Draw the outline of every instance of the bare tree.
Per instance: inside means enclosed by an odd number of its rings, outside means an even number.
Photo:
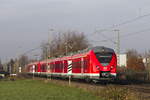
[[[62,55],[66,55],[68,53],[73,52],[77,52],[75,51],[86,49],[89,45],[89,43],[85,35],[83,35],[85,34],[80,32],[74,31],[69,31],[65,32],[61,32],[63,33],[59,32],[56,36],[55,34],[55,38],[54,36],[53,39],[51,43],[42,43],[42,58],[44,59],[49,56],[52,57],[56,57]]]
[[[46,43],[42,42],[41,46],[42,48],[41,59],[46,59],[48,56],[48,43]]]
[[[3,66],[1,60],[0,61],[0,71],[3,71]]]
[[[19,59],[19,67],[23,67],[21,68],[25,67],[26,64],[28,64],[28,60],[29,62],[28,57],[29,56],[23,55],[21,55]]]
[[[138,71],[140,71],[145,70],[145,66],[144,65],[142,56],[140,54],[139,55],[137,51],[132,49],[133,50],[128,50],[127,55],[127,60],[128,58],[127,63],[128,68]]]
[[[11,73],[16,73],[14,71],[14,67],[15,61],[12,59],[11,59],[8,64],[8,72]]]

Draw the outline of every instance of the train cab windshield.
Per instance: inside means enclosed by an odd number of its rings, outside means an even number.
[[[104,66],[110,65],[109,64],[112,58],[112,55],[114,54],[110,53],[95,53],[96,55],[96,57],[100,63]]]

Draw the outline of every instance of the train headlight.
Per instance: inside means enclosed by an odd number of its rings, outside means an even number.
[[[96,66],[97,70],[100,70],[100,67],[98,66]]]
[[[115,67],[113,66],[109,67],[112,69]]]

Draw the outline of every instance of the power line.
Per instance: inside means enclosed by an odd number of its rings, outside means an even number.
[[[35,48],[33,48],[23,53],[22,55],[24,55],[36,50],[41,48],[41,46]]]
[[[142,15],[132,19],[127,20],[118,24],[114,25],[111,26],[101,30],[99,31],[105,31],[109,29],[110,29],[121,26],[127,24],[134,22],[143,18],[146,17],[150,16],[150,13],[147,14],[143,15]]]
[[[113,42],[115,44],[117,43],[113,41],[113,40],[102,33],[100,32],[100,33],[103,37],[111,42]],[[95,33],[98,33],[99,31],[95,31]],[[104,41],[106,40],[101,40]],[[112,31],[114,31],[113,29]]]
[[[146,32],[150,31],[150,28],[146,28],[148,29],[145,29],[135,32],[128,33],[124,35],[121,35],[120,38],[124,38],[136,35],[143,34],[145,34],[142,32]],[[111,41],[113,41],[114,44],[114,41],[112,39],[116,38],[115,37],[111,37],[111,38],[107,39],[109,38],[104,38],[107,40],[95,41],[98,42],[103,42],[110,41],[109,39],[111,39]],[[102,34],[101,32],[100,34]]]
[[[109,29],[121,26],[122,25],[128,24],[136,21],[145,17],[146,17],[150,16],[150,13],[140,16],[137,17],[133,19],[128,20],[116,25],[111,26],[107,28],[94,32],[95,33],[99,33],[105,38],[111,42],[115,43],[117,42],[115,42],[110,38],[109,38],[105,35],[100,32],[107,31]],[[128,35],[132,35],[136,34],[147,31],[147,28],[146,30],[138,31],[140,32],[130,33],[123,36],[128,37]],[[106,40],[101,40],[104,41]],[[149,30],[149,29],[148,28],[148,30]],[[122,38],[122,37],[121,36],[121,38]]]
[[[99,30],[99,34],[100,33],[104,31],[108,31],[108,29],[116,28],[117,27],[127,24],[131,23],[146,17],[150,16],[150,13],[136,17],[132,19],[130,19],[115,25],[113,25],[109,27]],[[94,34],[89,34],[89,36],[93,35]],[[98,31],[94,32],[94,33],[98,33],[96,32]],[[108,39],[111,41],[113,40]]]
[[[124,35],[123,34],[121,38],[129,37],[135,35],[143,34],[143,32],[147,32],[150,31],[150,28],[146,29],[135,32],[129,33]]]

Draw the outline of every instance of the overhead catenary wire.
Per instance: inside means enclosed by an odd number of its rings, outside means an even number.
[[[112,38],[107,37],[107,36],[100,32],[101,36],[103,36],[103,37],[111,42],[113,42],[115,44],[117,43],[113,40],[112,39]],[[94,33],[99,33],[99,31],[95,31]],[[106,40],[101,40],[104,41]],[[114,31],[113,29],[112,31]]]
[[[150,31],[150,28],[149,28],[135,32],[128,33],[124,35],[123,34],[121,38],[129,37],[132,36],[141,34],[145,34],[142,32],[146,32]]]
[[[137,21],[143,18],[150,16],[150,13],[136,17],[132,19],[127,20],[118,24],[114,25],[111,26],[100,30],[101,32],[105,31],[109,29],[115,28],[123,25],[129,24],[133,22]]]
[[[142,34],[146,34],[142,32],[146,32],[150,31],[150,28],[148,28],[146,29],[141,30],[134,32],[128,33],[120,36],[120,38],[124,38],[132,36]],[[112,40],[114,44],[113,38],[114,39],[116,37],[107,38],[109,37],[105,38],[107,40],[95,41],[92,42],[103,42],[110,41],[111,38],[111,42]],[[104,37],[104,33],[102,36]],[[102,34],[101,32],[100,34]]]
[[[101,34],[101,36],[103,36],[106,40],[99,41],[99,42],[109,41],[113,43],[116,43],[114,40],[112,40],[113,39],[108,37],[102,33],[103,31],[108,31],[108,30],[117,27],[137,21],[137,20],[140,20],[140,19],[150,16],[150,13],[144,15],[142,15],[132,19],[129,20],[126,20],[126,21],[120,23],[119,24],[113,25],[104,29],[101,29],[101,30],[96,30],[94,33],[98,33]],[[133,35],[137,33],[140,33],[143,32],[143,30],[138,32],[135,32],[135,33],[130,33],[123,36],[128,37],[128,35]],[[144,32],[148,30],[144,30]],[[122,35],[121,35],[121,38],[122,38]],[[113,30],[111,30],[112,32]],[[97,40],[96,42],[98,42]],[[149,30],[149,29],[148,29]]]
[[[34,48],[33,48],[21,54],[24,55],[25,55],[29,53],[38,49],[41,49],[43,47],[39,46]]]

